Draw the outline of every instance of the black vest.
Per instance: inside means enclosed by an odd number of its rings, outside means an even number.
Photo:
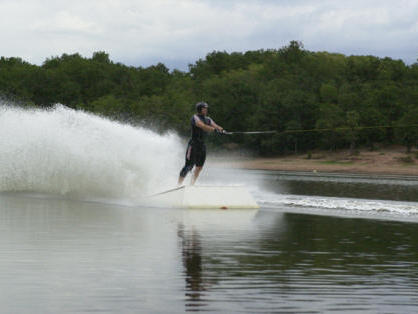
[[[191,140],[193,144],[204,144],[204,140],[206,136],[206,132],[202,129],[196,126],[195,117],[196,117],[205,124],[207,125],[211,125],[211,120],[210,118],[203,115],[197,114],[192,117],[191,122]]]

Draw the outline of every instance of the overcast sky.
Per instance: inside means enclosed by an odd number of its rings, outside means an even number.
[[[281,48],[293,40],[302,41],[306,50],[335,52],[351,55],[371,55],[401,59],[408,64],[416,62],[418,57],[418,0],[251,0],[70,0],[0,0],[0,56],[21,58],[32,63],[41,64],[48,57],[77,52],[86,57],[91,57],[94,51],[107,51],[113,61],[135,66],[147,66],[161,62],[171,69],[187,70],[187,66],[215,50],[229,52]]]

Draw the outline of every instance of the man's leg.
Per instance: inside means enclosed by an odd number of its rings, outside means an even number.
[[[182,169],[179,176],[178,180],[178,184],[179,186],[182,185],[185,178],[189,171],[190,172],[192,170],[193,166],[191,163],[186,161],[186,164]]]
[[[181,186],[183,182],[185,177],[183,177],[180,175],[178,179],[178,184],[176,185]]]
[[[191,182],[191,185],[194,185],[204,165],[206,157],[206,147],[203,145],[200,149],[195,152],[195,168]]]
[[[201,165],[200,167],[196,166],[194,171],[191,183],[191,185],[195,185],[194,184],[196,181],[203,167]]]
[[[194,157],[192,153],[192,147],[189,142],[186,152],[185,165],[180,172],[180,174],[178,180],[178,186],[182,185],[185,178],[188,172],[191,171],[194,165]]]

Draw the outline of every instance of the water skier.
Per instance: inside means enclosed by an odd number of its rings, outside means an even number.
[[[206,157],[206,147],[204,141],[206,133],[215,132],[222,134],[226,131],[220,126],[215,123],[212,119],[207,116],[208,110],[208,104],[204,102],[200,102],[196,104],[197,114],[193,115],[191,122],[191,139],[189,140],[186,152],[185,165],[182,169],[178,181],[178,185],[182,184],[188,172],[190,172],[196,165],[191,182],[191,186],[195,183],[203,167]]]

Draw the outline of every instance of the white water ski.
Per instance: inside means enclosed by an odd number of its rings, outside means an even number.
[[[158,206],[182,208],[230,209],[235,208],[259,208],[257,203],[245,187],[241,186],[182,186],[177,188],[171,189],[151,196],[150,199],[153,205]]]

